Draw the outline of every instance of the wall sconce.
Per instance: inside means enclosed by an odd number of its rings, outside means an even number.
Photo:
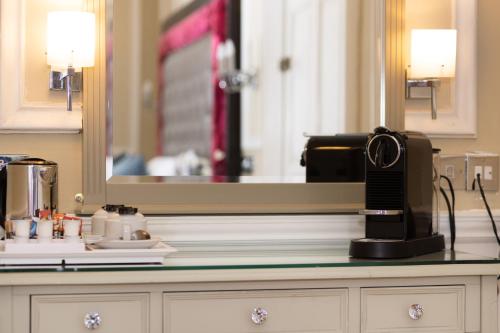
[[[257,72],[244,72],[235,68],[236,51],[234,42],[229,39],[220,44],[217,49],[218,72],[220,79],[218,85],[226,94],[232,94],[241,92],[247,86],[256,86]]]
[[[437,96],[436,89],[440,86],[441,82],[440,78],[447,78],[455,76],[456,60],[457,30],[453,29],[413,29],[411,32],[411,62],[409,74],[406,83],[406,99],[413,99],[411,88],[431,88],[431,95],[432,119],[437,119]]]
[[[82,85],[81,80],[82,79],[81,72],[82,67],[93,67],[95,60],[95,14],[87,12],[67,11],[49,12],[47,23],[47,62],[51,67],[49,86],[50,90],[62,90],[66,89],[67,97],[67,110],[72,112],[72,91],[79,91]]]

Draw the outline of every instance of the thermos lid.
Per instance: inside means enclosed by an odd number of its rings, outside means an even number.
[[[118,211],[119,214],[122,215],[135,215],[138,211],[138,209],[137,208],[129,207],[120,207]]]
[[[119,208],[124,207],[124,205],[118,205],[110,204],[106,204],[106,205],[102,207],[105,211],[109,213],[110,212],[118,212]]]
[[[9,163],[9,165],[35,165],[52,166],[56,166],[57,164],[56,162],[48,161],[43,159],[37,158],[28,158],[20,160],[19,160]]]

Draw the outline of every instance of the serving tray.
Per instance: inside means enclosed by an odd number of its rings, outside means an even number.
[[[86,245],[85,251],[74,251],[54,253],[55,252],[44,252],[40,247],[40,251],[32,252],[5,252],[5,241],[0,241],[0,265],[66,265],[99,264],[158,264],[163,263],[165,257],[172,253],[177,252],[175,248],[161,242],[149,249],[101,249],[94,245]]]
[[[31,239],[24,242],[18,242],[10,239],[3,241],[3,251],[6,253],[25,253],[29,254],[36,253],[43,253],[48,254],[84,252],[86,251],[86,246],[82,240],[68,241],[61,239],[55,239],[48,241],[40,242],[35,239]]]

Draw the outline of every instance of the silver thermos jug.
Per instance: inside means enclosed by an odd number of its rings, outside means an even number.
[[[6,168],[6,188],[4,189],[6,194],[5,207],[5,220],[11,220],[22,219],[28,217],[38,217],[40,210],[49,210],[52,212],[56,212],[58,208],[58,198],[57,163],[36,158],[28,158],[9,163]]]

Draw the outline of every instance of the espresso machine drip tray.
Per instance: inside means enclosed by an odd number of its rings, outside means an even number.
[[[360,258],[379,259],[398,258],[408,258],[440,251],[444,248],[445,244],[444,235],[437,234],[429,237],[419,238],[409,240],[377,239],[364,238],[360,239],[352,240],[350,245],[349,254],[351,257]]]

